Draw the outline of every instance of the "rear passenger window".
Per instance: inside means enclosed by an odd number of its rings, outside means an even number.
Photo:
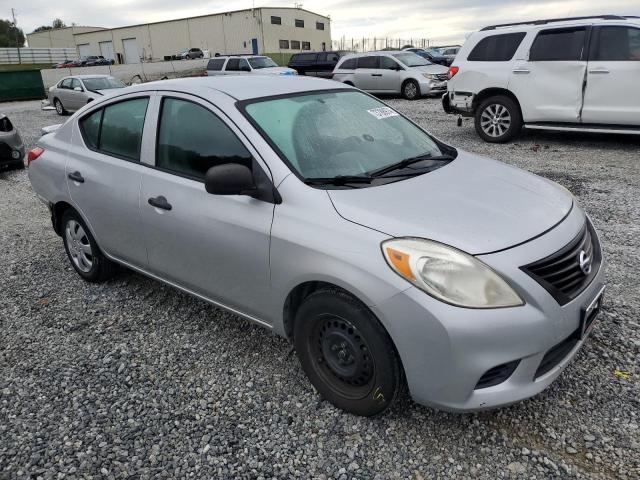
[[[233,58],[229,59],[225,68],[226,71],[238,71],[239,69],[239,59],[237,58]]]
[[[529,58],[530,61],[574,61],[581,60],[584,48],[586,32],[585,27],[579,28],[558,29],[541,31],[536,38],[531,48]]]
[[[208,61],[207,70],[216,71],[221,71],[225,61],[225,59],[212,59]]]
[[[495,35],[483,38],[473,49],[468,56],[467,61],[510,61],[526,35],[527,34],[523,32]]]
[[[594,46],[590,56],[590,60],[595,61],[640,61],[640,29],[617,26],[609,26],[605,27],[600,27],[596,30]]]
[[[233,132],[212,112],[197,104],[185,100],[170,98],[165,98],[162,103],[158,136],[156,166],[167,171],[199,180],[203,180],[208,169],[214,166],[229,163],[239,163],[251,168],[251,155]]]
[[[378,57],[376,56],[364,56],[366,57],[362,57],[358,58],[357,68],[360,69],[360,68],[365,69],[374,69],[378,68]]]
[[[342,62],[338,68],[341,69],[352,70],[356,69],[356,65],[357,59],[353,58],[352,59],[344,60],[346,61]]]
[[[112,104],[92,113],[80,120],[80,127],[84,141],[89,148],[111,155],[138,162],[140,158],[140,150],[146,111],[148,104],[148,97],[128,100]]]

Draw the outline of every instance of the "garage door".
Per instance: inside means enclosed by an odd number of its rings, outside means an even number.
[[[85,57],[90,55],[90,44],[81,44],[79,45],[78,46],[79,56],[81,57]]]
[[[140,57],[136,39],[132,37],[132,39],[122,39],[125,59],[125,63],[128,64],[140,63]]]
[[[101,55],[106,59],[111,60],[115,59],[113,44],[111,41],[106,41],[104,42],[99,42],[100,52]]]

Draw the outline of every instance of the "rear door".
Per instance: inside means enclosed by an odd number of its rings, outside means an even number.
[[[377,91],[379,83],[378,80],[382,76],[378,69],[378,64],[379,56],[362,56],[357,59],[357,67],[354,74],[354,83],[356,87],[366,91]]]
[[[524,122],[564,122],[575,123],[579,122],[582,105],[583,87],[587,65],[587,56],[586,47],[588,27],[557,28],[540,30],[534,39],[528,54],[528,60],[517,60],[513,63],[513,68],[509,82],[509,88],[520,101]]]
[[[154,168],[148,168],[142,177],[141,210],[142,227],[147,237],[149,267],[151,272],[207,298],[250,314],[260,315],[260,310],[269,297],[269,244],[274,205],[245,196],[235,195],[229,196],[208,194],[205,189],[204,177],[208,169],[216,165],[231,163],[240,163],[253,169],[261,167],[257,154],[231,122],[209,103],[195,97],[177,93],[168,93],[161,100],[158,119]]]
[[[147,260],[143,231],[140,225],[139,198],[142,171],[149,168],[139,163],[147,150],[142,147],[149,130],[145,127],[146,113],[150,100],[149,93],[131,95],[125,99],[112,102],[102,108],[92,111],[80,118],[74,131],[66,167],[67,184],[72,200],[88,223],[100,247],[109,255],[141,268],[146,268]]]
[[[587,79],[582,116],[583,123],[598,124],[627,125],[640,126],[640,27],[607,25],[594,27],[592,36],[588,67]]]

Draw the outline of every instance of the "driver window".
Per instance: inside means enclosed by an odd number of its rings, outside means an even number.
[[[247,60],[245,59],[240,59],[239,62],[239,70],[242,71],[251,71],[251,69]]]
[[[70,89],[71,87],[72,90],[78,87],[82,88],[82,87],[79,80],[77,79],[72,79],[71,85]]]
[[[385,56],[381,56],[380,59],[380,64],[379,68],[385,70],[394,70],[398,69],[398,63],[394,60],[390,58]]]
[[[238,163],[251,168],[252,156],[238,138],[221,119],[209,110],[195,103],[185,100],[173,98],[163,98],[161,109],[156,156],[156,166],[161,169],[197,180],[203,180],[208,169],[214,166],[229,163]]]

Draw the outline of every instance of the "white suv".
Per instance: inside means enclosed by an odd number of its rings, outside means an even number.
[[[475,117],[475,126],[479,135],[487,142],[506,142],[514,138],[523,128],[616,133],[640,133],[640,17],[607,15],[596,17],[584,17],[544,20],[486,27],[471,35],[456,57],[449,71],[448,91],[443,97],[443,107],[447,113],[458,113]]]

